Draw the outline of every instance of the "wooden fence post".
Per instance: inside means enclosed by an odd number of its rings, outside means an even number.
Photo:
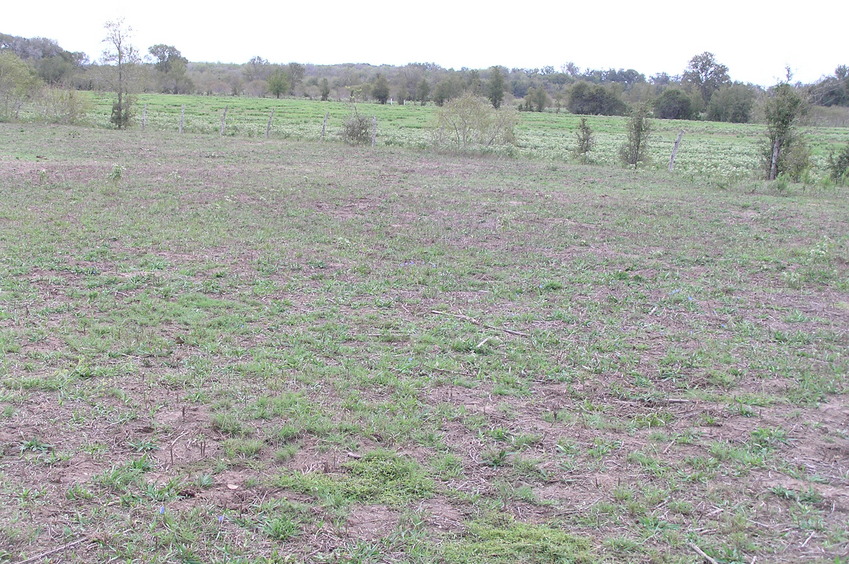
[[[681,130],[678,135],[674,143],[668,166],[668,169],[671,173],[674,169],[675,161],[679,147],[681,141],[686,131]]]
[[[225,130],[228,107],[225,107],[222,115],[220,129],[220,136],[223,136]]]
[[[274,110],[272,107],[267,123],[265,135],[266,139],[269,138],[270,130],[271,127],[274,114]]]
[[[326,112],[323,122],[322,126],[321,135],[321,140],[324,141],[325,139],[326,127],[328,122],[329,116],[329,112]]]
[[[179,133],[182,134],[184,130],[185,109],[185,105],[181,105],[181,113],[179,129]]]
[[[376,116],[373,116],[372,121],[371,142],[373,148],[376,144],[377,128],[377,121]]]

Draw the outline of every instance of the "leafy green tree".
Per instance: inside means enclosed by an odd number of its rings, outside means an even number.
[[[384,75],[378,73],[371,90],[372,96],[381,104],[386,104],[390,95],[390,89],[388,81]]]
[[[627,165],[637,168],[640,163],[644,163],[648,161],[649,140],[652,130],[652,125],[650,121],[648,107],[644,104],[637,107],[632,113],[627,122],[627,139],[620,149],[620,159]]]
[[[789,173],[798,179],[806,165],[806,148],[797,126],[800,119],[806,111],[806,102],[799,93],[788,81],[780,83],[772,88],[764,107],[765,118],[767,126],[767,140],[763,152],[763,158],[767,180],[774,180],[782,173]]]
[[[34,69],[14,53],[8,50],[0,50],[0,121],[13,120],[18,118],[20,110],[24,103],[33,98],[41,86],[41,82]]]
[[[734,84],[723,87],[712,96],[707,113],[707,119],[713,121],[719,121],[735,123],[747,123],[750,119],[756,95],[752,87],[741,84]]]
[[[8,50],[33,67],[40,78],[49,85],[68,84],[73,77],[88,61],[88,56],[80,52],[73,53],[61,48],[55,40],[40,37],[34,38],[24,38],[0,33],[0,51]]]
[[[567,108],[572,114],[587,115],[622,115],[626,112],[627,107],[613,87],[607,87],[603,85],[594,85],[584,81],[573,84],[570,91]]]
[[[661,96],[654,103],[655,116],[662,119],[690,119],[693,117],[692,102],[689,95],[680,89],[674,88],[670,88],[665,90]]]
[[[190,92],[193,88],[192,81],[187,77],[188,59],[182,56],[181,52],[173,46],[158,44],[148,48],[148,52],[154,59],[154,64],[161,91],[176,94]]]
[[[107,45],[102,54],[103,63],[114,65],[115,70],[112,85],[117,95],[117,100],[113,105],[111,121],[119,130],[129,125],[132,113],[132,98],[130,94],[131,76],[139,60],[138,50],[131,44],[132,28],[125,25],[123,19],[117,19],[106,23],[107,36],[101,41]]]
[[[699,92],[705,108],[709,104],[712,94],[725,85],[730,84],[730,78],[728,72],[728,67],[717,62],[713,53],[705,52],[692,58],[682,76],[682,82],[695,88]]]
[[[322,78],[320,86],[320,91],[321,101],[328,101],[330,93],[330,87],[327,78]]]
[[[496,66],[490,67],[490,75],[487,87],[487,96],[491,103],[494,109],[499,109],[504,100],[505,80],[500,68]]]
[[[278,65],[268,78],[267,82],[270,93],[279,99],[283,95],[290,91],[290,78],[288,72]]]

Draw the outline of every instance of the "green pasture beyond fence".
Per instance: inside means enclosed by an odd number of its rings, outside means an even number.
[[[407,104],[403,105],[289,99],[141,94],[136,97],[133,128],[153,131],[181,131],[185,133],[280,139],[339,141],[343,123],[355,112],[376,119],[378,131],[375,144],[423,149],[432,147],[432,136],[437,108],[432,105]],[[685,132],[675,160],[675,171],[688,177],[714,180],[718,182],[756,180],[761,178],[760,157],[765,131],[765,125],[673,120],[653,120],[654,131],[650,143],[651,167],[667,168],[675,140],[681,131]],[[575,134],[581,115],[549,112],[522,112],[518,130],[518,145],[514,153],[518,157],[558,161],[569,160],[576,141]],[[588,120],[596,138],[596,145],[590,156],[592,164],[618,165],[618,149],[625,140],[625,118],[589,115]],[[812,182],[825,177],[828,153],[849,141],[849,129],[840,127],[804,127],[813,155]],[[87,122],[94,127],[108,127],[113,95],[94,94]]]

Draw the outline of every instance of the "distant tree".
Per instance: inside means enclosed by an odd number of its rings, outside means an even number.
[[[372,86],[371,93],[374,98],[381,104],[386,104],[390,95],[390,89],[388,81],[384,75],[378,73]]]
[[[270,65],[269,61],[259,56],[255,56],[246,63],[243,68],[243,75],[246,82],[251,82],[255,80],[265,80],[270,73]]]
[[[288,73],[281,66],[276,66],[276,67],[267,80],[268,91],[277,98],[279,98],[290,91],[290,78]]]
[[[459,94],[459,88],[452,76],[449,75],[438,83],[432,98],[434,102],[437,106],[441,106],[446,102]]]
[[[756,95],[754,88],[741,84],[735,84],[723,87],[712,96],[707,112],[707,119],[713,121],[721,121],[735,123],[747,123],[750,119]]]
[[[34,38],[26,38],[0,33],[0,50],[10,51],[33,67],[40,78],[49,85],[53,85],[70,82],[74,74],[81,70],[82,66],[87,63],[88,59],[84,53],[72,53],[61,48],[55,40],[40,37]]]
[[[705,52],[692,58],[682,76],[682,82],[695,88],[700,94],[705,108],[709,104],[712,94],[725,85],[730,84],[730,78],[728,72],[728,67],[717,62],[713,53]]]
[[[627,122],[627,139],[620,149],[620,157],[624,164],[637,168],[639,164],[648,161],[649,140],[652,129],[652,125],[650,121],[648,107],[645,105],[641,105],[632,111],[631,115]]]
[[[18,118],[20,110],[24,103],[34,97],[41,85],[41,82],[34,69],[13,52],[9,50],[0,50],[0,121],[14,120]]]
[[[623,115],[627,109],[626,105],[619,97],[613,87],[606,87],[602,85],[595,85],[582,81],[572,85],[567,105],[567,109],[573,114],[590,115]]]
[[[483,84],[478,70],[473,69],[469,70],[465,78],[465,86],[464,90],[471,93],[475,96],[481,96],[483,91]]]
[[[767,180],[775,180],[781,173],[787,173],[797,181],[809,162],[810,156],[804,141],[798,131],[797,124],[806,111],[806,101],[789,82],[790,77],[788,72],[788,80],[772,88],[764,107],[765,118],[767,127],[767,141],[762,152]]]
[[[649,79],[650,83],[657,86],[666,86],[673,82],[673,78],[669,74],[665,72],[661,72],[651,76]]]
[[[825,106],[849,106],[849,66],[841,65],[836,68],[833,76],[825,77],[810,87],[810,99],[813,104]]]
[[[500,68],[496,66],[490,67],[490,75],[489,82],[487,86],[487,97],[495,110],[501,107],[504,97],[505,80]]]
[[[330,87],[327,78],[322,78],[320,86],[321,101],[328,101],[330,93]]]
[[[107,45],[102,55],[103,62],[114,66],[115,71],[113,85],[117,95],[117,100],[113,105],[111,121],[119,130],[125,127],[130,123],[131,115],[132,99],[130,95],[131,74],[139,60],[138,52],[130,41],[132,34],[132,28],[125,25],[123,19],[117,19],[106,23],[104,27],[107,31],[107,36],[101,41]]]
[[[192,82],[187,76],[188,59],[182,56],[181,52],[173,46],[158,44],[148,48],[148,52],[154,59],[154,64],[160,88],[164,92],[177,94],[190,92],[193,88]]]
[[[396,91],[395,99],[399,105],[403,105],[409,98],[409,96],[406,85],[402,83],[398,87]]]
[[[561,65],[561,73],[565,74],[574,79],[578,77],[581,73],[581,68],[571,61]]]
[[[245,84],[241,77],[236,74],[231,74],[226,77],[226,82],[230,88],[230,94],[233,96],[238,96],[243,93],[245,88]]]
[[[425,105],[429,99],[430,93],[430,85],[427,79],[423,78],[417,83],[416,94],[415,96],[417,101],[419,101],[421,105]]]
[[[542,112],[550,104],[550,99],[544,88],[541,86],[537,88],[531,87],[525,97],[525,109],[530,111],[531,110],[538,112]]]
[[[676,88],[670,88],[665,90],[661,96],[654,103],[655,116],[662,119],[691,119],[693,114],[692,109],[692,102],[689,95],[681,90]]]
[[[305,76],[306,68],[301,64],[294,62],[290,62],[288,65],[288,75],[290,83],[290,90],[292,94],[296,88],[297,88]]]

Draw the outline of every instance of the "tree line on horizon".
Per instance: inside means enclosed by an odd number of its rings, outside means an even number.
[[[305,97],[318,100],[373,101],[380,103],[431,103],[438,106],[465,93],[487,98],[496,109],[507,102],[524,111],[562,111],[585,115],[624,115],[633,107],[649,104],[655,117],[665,119],[701,119],[742,123],[751,121],[756,100],[766,93],[760,86],[732,81],[728,70],[710,51],[693,56],[680,74],[659,73],[648,77],[633,69],[582,69],[573,63],[532,69],[495,66],[487,69],[446,69],[434,63],[412,63],[402,66],[359,64],[314,65],[297,63],[275,64],[259,55],[242,64],[189,62],[174,45],[151,45],[143,56],[127,42],[124,64],[133,72],[121,80],[134,92],[272,97]],[[0,33],[0,74],[0,104],[4,95],[4,84],[15,74],[33,90],[39,83],[77,90],[114,90],[114,68],[118,60],[106,58],[93,62],[83,53],[71,53],[61,48],[56,41],[44,38],[25,38]],[[849,67],[841,64],[833,74],[812,84],[793,84],[813,105],[849,106]]]

